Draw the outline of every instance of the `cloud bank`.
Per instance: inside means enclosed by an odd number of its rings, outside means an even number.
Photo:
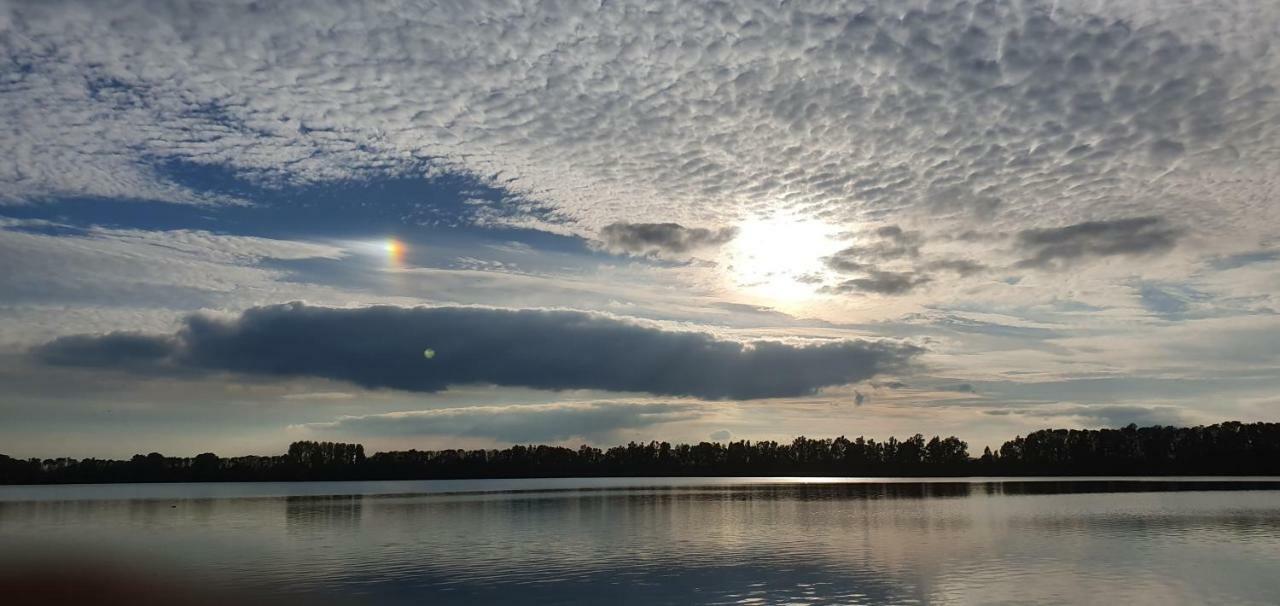
[[[891,341],[841,340],[798,346],[775,341],[735,342],[703,333],[660,330],[604,316],[572,311],[516,310],[377,306],[357,309],[338,309],[291,303],[249,309],[236,319],[222,320],[200,315],[187,316],[181,329],[171,336],[118,333],[62,337],[33,349],[34,355],[46,364],[124,369],[139,372],[224,371],[273,376],[306,376],[348,381],[364,387],[436,392],[458,384],[484,384],[552,390],[586,389],[695,397],[713,400],[797,396],[907,368],[921,348]],[[428,347],[436,353],[429,359],[422,354]]]
[[[557,442],[573,438],[600,439],[618,430],[644,428],[659,424],[698,418],[697,406],[692,404],[632,403],[558,403],[542,405],[481,406],[340,417],[332,422],[302,424],[296,427],[317,432],[338,432],[363,436],[452,436],[481,437],[510,442]]]

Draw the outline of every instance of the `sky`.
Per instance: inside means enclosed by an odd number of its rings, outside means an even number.
[[[0,0],[0,384],[0,453],[26,457],[281,453],[294,439],[360,441],[368,450],[665,441],[959,435],[975,450],[1036,429],[1275,420],[1280,412],[1280,78],[1280,5],[1268,0],[963,0],[812,2],[245,2]]]

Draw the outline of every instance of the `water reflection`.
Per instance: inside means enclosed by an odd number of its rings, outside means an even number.
[[[521,486],[518,492],[500,492],[232,498],[0,502],[0,556],[16,559],[33,552],[71,553],[97,546],[110,556],[149,559],[210,587],[231,586],[276,596],[322,596],[382,603],[724,603],[1026,603],[1107,600],[1140,603],[1269,603],[1280,591],[1280,492],[1274,482],[1000,482],[965,481],[643,486]]]
[[[363,507],[365,497],[361,495],[332,495],[330,496],[311,496],[285,497],[285,527],[288,532],[295,533],[325,532],[346,533],[358,531],[361,526]]]

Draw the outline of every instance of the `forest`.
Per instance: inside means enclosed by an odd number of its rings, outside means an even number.
[[[987,447],[979,457],[970,456],[967,443],[955,437],[866,439],[797,437],[789,443],[766,441],[701,442],[697,444],[635,443],[607,448],[518,445],[503,449],[390,451],[367,455],[361,444],[303,441],[293,443],[283,455],[223,457],[208,452],[192,457],[168,457],[158,453],[138,454],[125,461],[89,458],[17,459],[0,454],[0,484],[249,481],[366,480],[626,476],[982,476],[1213,475],[1280,475],[1280,423],[1228,422],[1206,426],[1186,427],[1157,426],[1091,430],[1046,429],[1013,438],[994,452]]]

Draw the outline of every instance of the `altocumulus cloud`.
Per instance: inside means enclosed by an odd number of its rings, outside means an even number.
[[[366,387],[432,392],[463,384],[485,384],[553,390],[588,389],[696,397],[706,399],[746,399],[809,395],[824,387],[861,381],[881,373],[904,371],[922,350],[913,345],[890,341],[846,340],[800,345],[771,341],[737,342],[705,333],[661,330],[606,316],[573,311],[488,309],[484,308],[379,306],[353,309],[329,308],[292,303],[249,309],[231,321],[191,314],[176,333],[167,336],[126,333],[66,336],[34,348],[32,354],[47,364],[121,369],[146,373],[224,371],[273,376],[308,376],[347,381]],[[422,354],[428,347],[436,353],[429,360]]]
[[[538,196],[588,231],[615,221],[645,221],[654,216],[725,223],[764,201],[777,201],[833,223],[863,222],[892,208],[935,224],[945,217],[1031,216],[1024,206],[1038,200],[1065,222],[1084,216],[1112,219],[1137,194],[1158,213],[1188,218],[1213,216],[1242,228],[1259,192],[1234,186],[1194,205],[1180,187],[1152,194],[1152,179],[1204,182],[1189,166],[1269,174],[1280,123],[1272,40],[1279,10],[1271,0],[1184,1],[1173,14],[1148,2],[1038,0],[787,3],[765,0],[716,3],[620,0],[603,3],[474,3],[406,2],[403,10],[373,11],[336,0],[192,9],[184,3],[128,0],[113,2],[7,2],[1,58],[14,66],[0,102],[0,147],[12,151],[0,167],[0,199],[35,200],[62,195],[197,201],[213,194],[190,191],[163,168],[173,162],[219,167],[249,179],[326,182],[419,172],[425,157],[473,174],[515,174],[511,188]]]
[[[363,435],[394,436],[438,435],[484,437],[507,441],[558,441],[573,438],[592,438],[603,437],[616,430],[642,428],[663,423],[688,420],[698,417],[695,405],[686,403],[594,403],[563,403],[540,405],[481,406],[341,417],[331,422],[303,424],[294,428],[323,432],[339,432]]]

